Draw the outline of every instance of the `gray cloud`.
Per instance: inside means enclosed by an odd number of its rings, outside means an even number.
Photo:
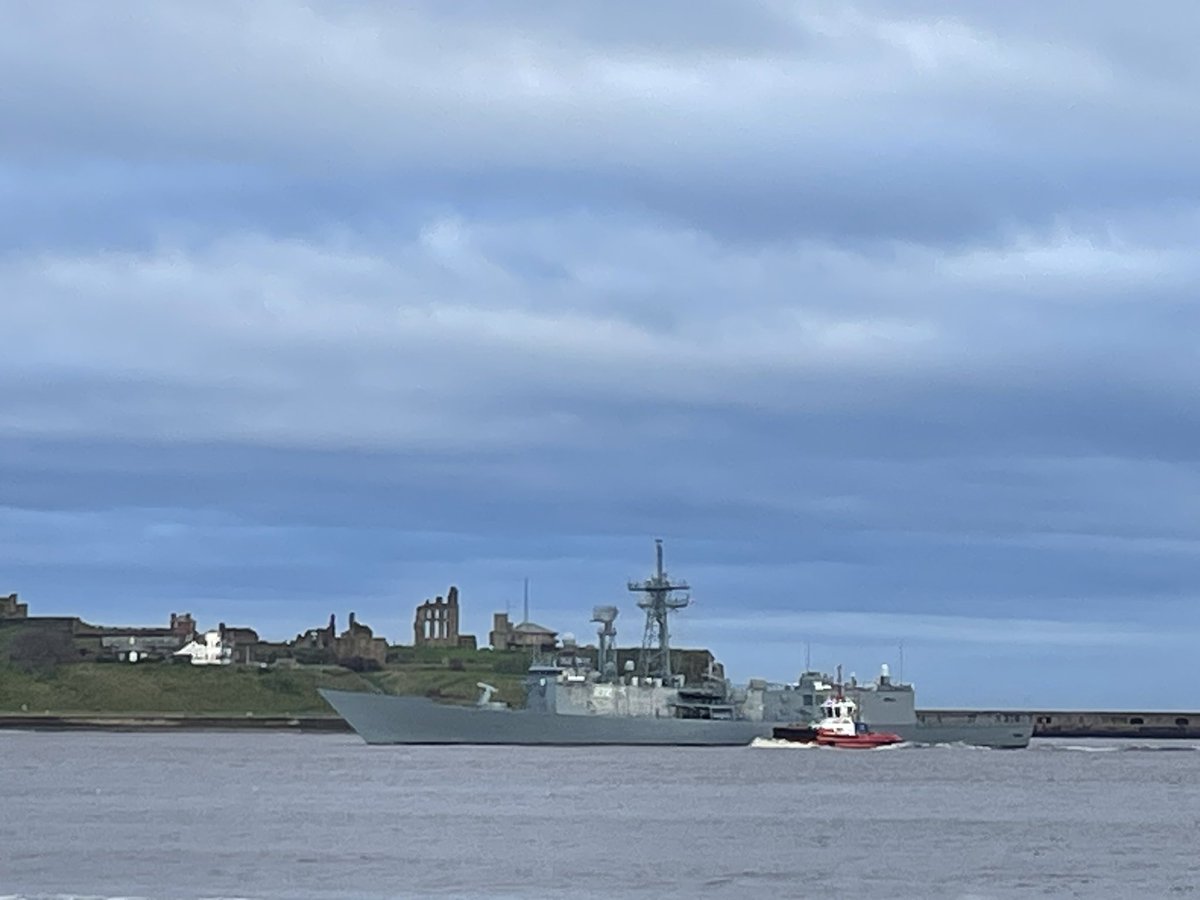
[[[1075,697],[1103,689],[1071,672],[1106,651],[1129,665],[1149,665],[1159,621],[1194,634],[1196,449],[1197,209],[1195,11],[1179,6],[1169,28],[1110,3],[998,12],[991,4],[826,7],[784,3],[629,6],[445,4],[254,4],[142,4],[0,9],[0,203],[14,214],[0,218],[0,566],[34,602],[91,616],[158,616],[167,604],[290,633],[346,604],[402,637],[409,604],[459,580],[477,632],[527,574],[538,583],[539,615],[565,628],[644,569],[648,535],[663,532],[698,593],[680,634],[719,645],[742,675],[755,664],[782,678],[796,667],[799,641],[821,637],[828,660],[872,664],[891,632],[925,633],[926,683],[945,702],[993,697],[959,646],[995,632],[994,662],[1015,684],[1029,665],[1048,666]],[[786,643],[755,650],[754,628],[770,626]],[[839,642],[830,610],[853,613]]]
[[[20,160],[102,157],[186,165],[222,163],[341,182],[405,171],[459,184],[459,196],[572,182],[727,234],[838,233],[846,237],[959,241],[973,234],[995,240],[1023,221],[1049,225],[1068,208],[1099,220],[1118,211],[1197,195],[1188,148],[1196,137],[1195,66],[1187,62],[1187,30],[1130,26],[1122,9],[1100,6],[1079,17],[1062,13],[1020,25],[979,8],[933,18],[876,5],[833,10],[803,5],[716,6],[614,17],[609,8],[584,5],[557,15],[537,6],[498,15],[435,6],[344,10],[338,5],[269,3],[188,9],[164,4],[131,4],[121,19],[86,4],[66,16],[24,7],[6,12],[7,154]]]

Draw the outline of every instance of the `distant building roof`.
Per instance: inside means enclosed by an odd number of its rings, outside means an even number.
[[[542,634],[550,636],[556,636],[556,632],[543,626],[530,622],[523,622],[513,626],[513,631],[529,634]]]

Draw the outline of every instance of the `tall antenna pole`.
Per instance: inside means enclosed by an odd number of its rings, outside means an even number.
[[[690,594],[678,596],[674,592],[687,591],[690,587],[684,582],[671,582],[663,566],[663,548],[661,539],[656,539],[656,570],[651,578],[643,582],[630,582],[627,588],[632,592],[644,595],[636,604],[646,612],[646,623],[642,647],[639,656],[639,674],[644,677],[659,676],[666,681],[672,677],[668,620],[669,613],[686,607],[690,601]]]
[[[524,580],[524,591],[523,614],[523,623],[529,623],[529,580],[527,576]]]
[[[811,644],[807,640],[805,643],[805,672],[811,672]]]
[[[899,644],[899,670],[898,674],[900,683],[904,684],[904,645],[902,640]]]

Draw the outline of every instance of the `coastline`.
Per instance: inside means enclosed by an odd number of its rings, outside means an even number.
[[[0,713],[0,730],[71,731],[188,731],[211,730],[235,731],[254,730],[290,730],[300,732],[351,732],[349,726],[337,715],[244,715],[165,713],[75,713],[71,714],[35,713]]]

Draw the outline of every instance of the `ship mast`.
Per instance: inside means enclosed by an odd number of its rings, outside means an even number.
[[[651,578],[643,582],[629,582],[628,590],[644,595],[637,602],[638,607],[646,611],[646,621],[643,641],[639,656],[639,674],[643,677],[661,677],[665,682],[672,677],[668,620],[669,612],[686,607],[690,601],[690,594],[676,595],[676,592],[691,590],[686,582],[671,582],[663,566],[663,541],[656,538],[656,572]]]

